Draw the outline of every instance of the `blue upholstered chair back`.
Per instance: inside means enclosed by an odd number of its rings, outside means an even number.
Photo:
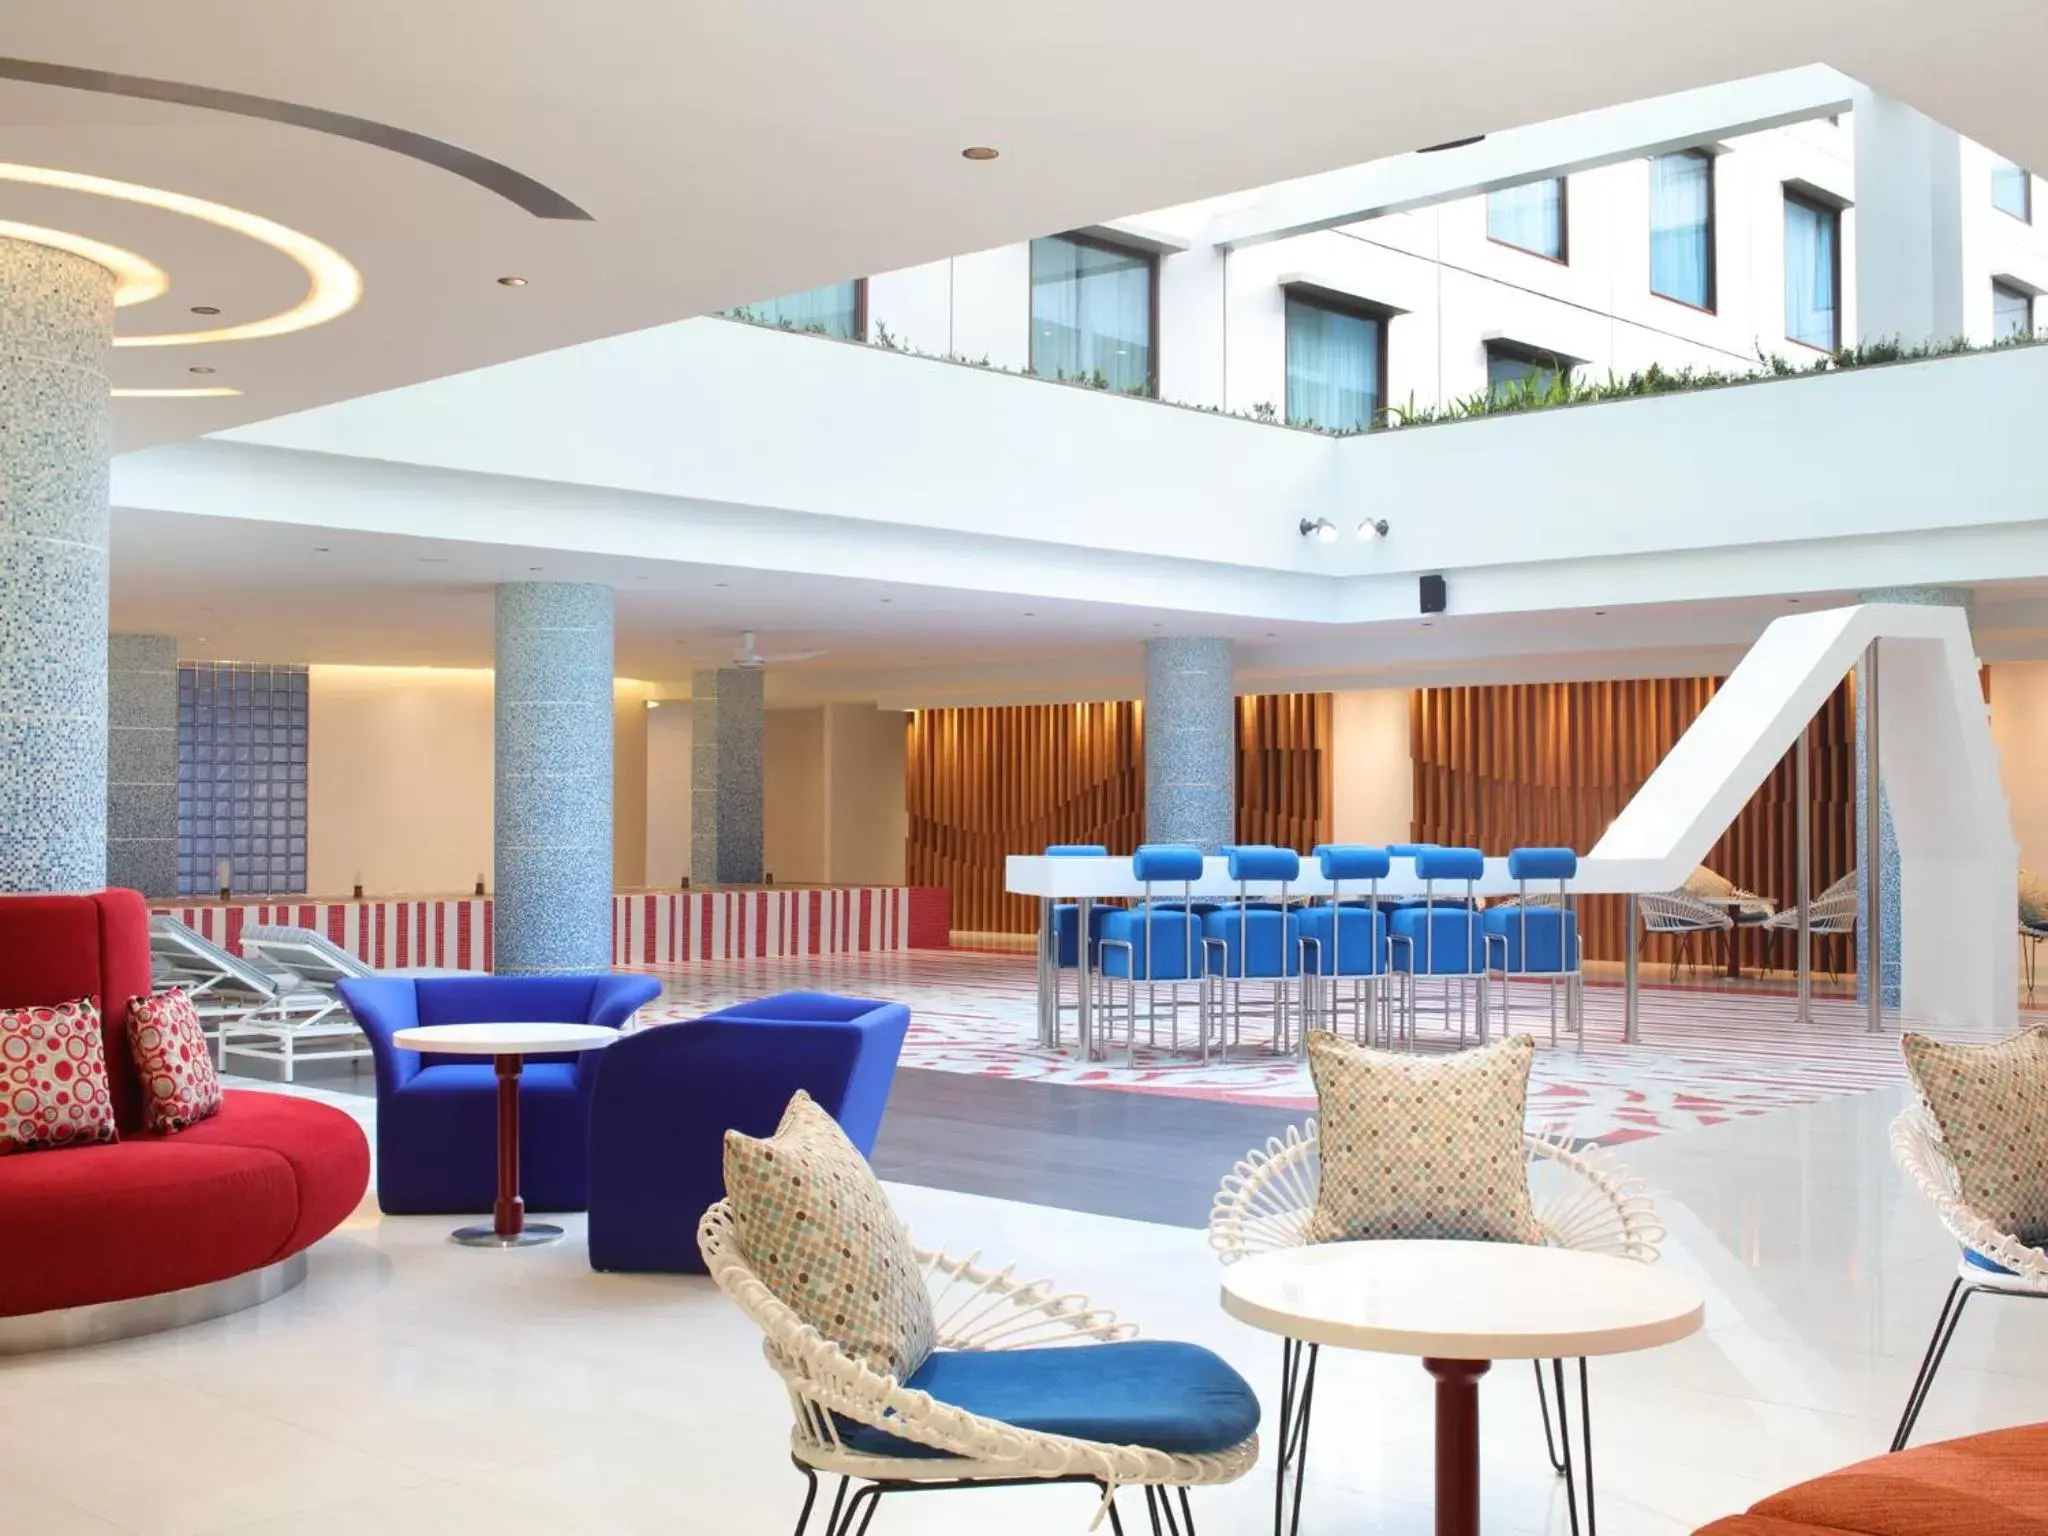
[[[1439,845],[1424,843],[1397,843],[1388,845],[1387,852],[1394,857],[1413,858]]]
[[[864,1155],[872,1152],[909,1022],[909,1009],[901,1004],[815,993],[788,993],[728,1008],[701,1019],[636,1031],[602,1053],[591,1107],[589,1256],[593,1269],[702,1273],[695,1228],[704,1211],[723,1196],[723,1139],[728,1128],[756,1137],[772,1134],[794,1092],[804,1089],[830,1114]]]
[[[1418,877],[1430,881],[1459,881],[1476,880],[1484,876],[1484,855],[1476,848],[1427,847],[1415,856],[1415,870]]]
[[[1310,974],[1326,976],[1359,976],[1380,974],[1386,967],[1386,917],[1371,905],[1316,906],[1299,911],[1296,921],[1301,947],[1300,969]]]
[[[1189,845],[1169,844],[1147,844],[1139,847],[1133,857],[1133,874],[1136,879],[1156,883],[1200,880],[1204,871],[1204,857],[1200,849]]]
[[[1103,928],[1100,967],[1104,976],[1142,981],[1179,981],[1197,979],[1201,973],[1204,918],[1185,909],[1141,906],[1113,911]]]
[[[1526,880],[1558,881],[1571,879],[1576,873],[1578,858],[1576,852],[1569,848],[1545,847],[1541,848],[1518,848],[1511,851],[1508,858],[1508,870],[1510,877],[1519,881]]]
[[[1106,857],[1108,853],[1107,846],[1096,844],[1058,844],[1045,846],[1044,857]]]
[[[1333,882],[1366,882],[1385,878],[1391,871],[1391,853],[1389,849],[1359,845],[1321,845],[1314,851],[1323,875]]]
[[[344,979],[337,988],[371,1046],[380,1094],[392,1092],[426,1066],[475,1063],[477,1057],[427,1054],[396,1048],[390,1038],[396,1031],[415,1026],[487,1022],[584,1023],[618,1029],[637,1009],[660,994],[660,983],[652,977],[609,972],[547,976],[375,977]],[[581,1082],[594,1075],[598,1052],[525,1057],[526,1064],[575,1062]]]
[[[1227,855],[1229,877],[1237,881],[1271,881],[1292,882],[1300,876],[1300,855],[1291,848],[1254,845],[1239,845],[1231,848]]]

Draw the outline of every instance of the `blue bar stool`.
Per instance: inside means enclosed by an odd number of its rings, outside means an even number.
[[[1581,1053],[1584,1045],[1582,956],[1574,901],[1567,886],[1577,869],[1577,854],[1570,848],[1521,848],[1509,853],[1509,875],[1519,883],[1515,901],[1490,908],[1484,913],[1488,980],[1498,975],[1501,982],[1501,1031],[1504,1038],[1509,1030],[1509,983],[1517,979],[1545,982],[1549,992],[1551,1045],[1558,1042],[1558,993],[1563,990],[1567,1028],[1577,1034]],[[1530,880],[1556,880],[1556,890],[1530,897]]]
[[[1139,905],[1109,912],[1102,926],[1098,947],[1100,972],[1105,981],[1104,1051],[1113,1047],[1117,1016],[1116,993],[1109,981],[1122,979],[1128,1063],[1134,1066],[1138,983],[1146,985],[1148,1040],[1156,1044],[1157,987],[1162,983],[1168,985],[1171,1047],[1177,1050],[1181,984],[1194,984],[1197,1044],[1205,1061],[1209,1051],[1201,942],[1203,918],[1194,908],[1190,886],[1205,873],[1202,850],[1191,846],[1153,844],[1140,846],[1132,861],[1133,876],[1145,885]],[[1180,881],[1183,899],[1172,903],[1154,903],[1152,886],[1159,881]]]
[[[1214,990],[1214,1004],[1224,1057],[1232,1043],[1240,1041],[1244,1015],[1243,984],[1247,981],[1271,982],[1272,1047],[1277,1053],[1290,1049],[1291,979],[1299,974],[1300,952],[1295,915],[1288,910],[1288,885],[1300,876],[1300,856],[1292,849],[1262,846],[1234,846],[1227,853],[1229,876],[1239,884],[1237,900],[1204,918],[1205,972]],[[1254,880],[1280,883],[1279,901],[1250,899],[1246,885]],[[1228,1003],[1227,1023],[1221,1010]]]
[[[1391,1044],[1391,1022],[1386,1014],[1384,981],[1387,975],[1386,919],[1380,907],[1379,881],[1390,872],[1391,860],[1387,849],[1355,845],[1321,845],[1314,854],[1331,887],[1330,904],[1306,907],[1297,914],[1305,1023],[1336,1032],[1348,980],[1353,1039],[1362,1044],[1378,1041],[1382,1025]],[[1344,899],[1345,881],[1366,881],[1370,895],[1363,905]]]
[[[1413,856],[1417,875],[1425,882],[1421,903],[1402,907],[1392,914],[1389,944],[1391,969],[1406,975],[1405,1004],[1408,1047],[1414,1048],[1418,1012],[1417,977],[1439,977],[1446,1028],[1449,1024],[1451,993],[1454,983],[1458,998],[1459,1043],[1464,1044],[1470,990],[1476,990],[1478,1039],[1483,1043],[1488,1039],[1484,930],[1476,904],[1475,882],[1484,874],[1484,857],[1473,848],[1427,848]],[[1466,890],[1462,901],[1439,901],[1435,894],[1436,880],[1464,880]]]
[[[1078,973],[1095,969],[1101,924],[1111,910],[1088,901],[1059,903],[1042,898],[1037,957],[1039,1035],[1041,1047],[1058,1048],[1062,1042],[1065,1009],[1063,971],[1077,971],[1075,1010],[1078,1025],[1085,997],[1085,977]],[[1107,857],[1107,847],[1096,844],[1047,845],[1045,857]],[[1088,943],[1084,956],[1080,941],[1083,908],[1088,910]]]

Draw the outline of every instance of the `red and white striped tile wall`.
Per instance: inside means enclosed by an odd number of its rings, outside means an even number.
[[[677,964],[695,961],[947,947],[949,902],[943,887],[851,887],[842,888],[620,893],[614,896],[613,963],[617,965]],[[488,970],[492,963],[492,901],[488,898],[426,898],[318,903],[170,904],[155,907],[239,955],[241,930],[248,925],[280,924],[312,928],[375,968],[431,967]]]

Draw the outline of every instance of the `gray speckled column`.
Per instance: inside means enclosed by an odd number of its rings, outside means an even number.
[[[496,594],[494,923],[494,968],[504,974],[606,970],[610,968],[613,859],[613,595],[609,586],[535,581],[500,585]]]
[[[1880,858],[1878,896],[1884,1007],[1898,1009],[1901,999],[1903,925],[1902,920],[1899,850],[1885,788],[1880,782]],[[1969,611],[1972,597],[1967,589],[1935,587],[1873,589],[1859,594],[1859,602],[1956,607]],[[1856,845],[1859,870],[1866,837],[1868,752],[1865,743],[1864,699],[1858,694],[1856,717]],[[1859,879],[1857,946],[1858,999],[1868,999],[1868,950],[1863,938],[1869,931],[1870,891],[1866,874]],[[1906,727],[1889,719],[1881,725],[1881,734]]]
[[[108,729],[107,692],[109,384],[107,371],[114,279],[108,271],[80,257],[0,237],[0,893],[99,889],[106,881]]]
[[[108,640],[107,884],[135,889],[150,897],[175,897],[178,893],[178,649],[175,637],[116,634]]]
[[[693,885],[758,883],[763,879],[764,729],[763,673],[758,669],[729,668],[694,673],[692,688],[692,767],[691,878]]]
[[[1193,843],[1211,852],[1235,840],[1235,781],[1236,727],[1234,677],[1230,640],[1181,636],[1147,641],[1144,722],[1146,788],[1145,835],[1148,842]]]

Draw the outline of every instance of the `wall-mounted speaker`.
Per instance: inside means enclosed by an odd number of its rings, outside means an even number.
[[[1426,615],[1445,613],[1447,604],[1447,590],[1445,578],[1442,574],[1426,574],[1419,578],[1420,612]]]

